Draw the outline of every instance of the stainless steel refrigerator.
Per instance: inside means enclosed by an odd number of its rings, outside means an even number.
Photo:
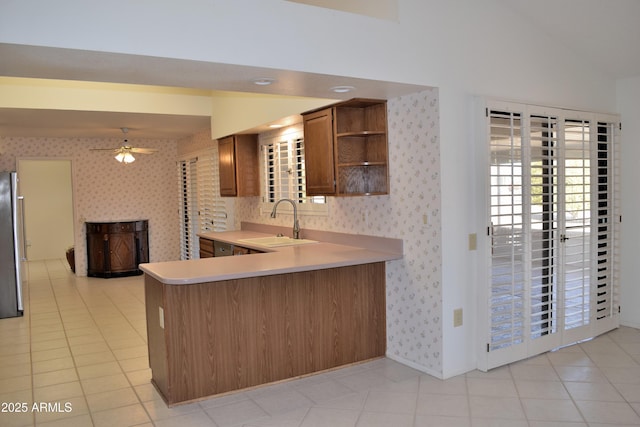
[[[23,222],[22,217],[22,198],[18,196],[17,185],[18,181],[16,172],[0,172],[0,318],[23,316],[22,283],[22,263],[24,259],[22,249]]]

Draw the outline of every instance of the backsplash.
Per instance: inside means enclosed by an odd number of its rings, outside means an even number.
[[[116,161],[110,152],[90,152],[89,148],[119,147],[123,140],[119,138],[50,138],[28,137],[0,137],[0,170],[16,170],[16,158],[72,159],[72,181],[74,198],[76,269],[78,275],[86,275],[86,244],[84,226],[84,221],[106,221],[136,219],[149,219],[150,261],[175,260],[179,255],[179,232],[176,205],[178,198],[175,168],[177,140],[135,140],[137,146],[156,148],[160,151],[150,155],[136,155],[136,161],[128,165]]]
[[[437,375],[442,371],[441,219],[439,131],[438,90],[432,90],[388,100],[390,180],[390,194],[386,196],[328,198],[329,216],[304,216],[299,219],[302,228],[397,238],[404,239],[404,259],[388,263],[387,272],[387,316],[388,354],[398,360],[408,362]],[[240,221],[287,226],[291,225],[291,216],[283,214],[272,220],[267,213],[260,214],[260,197],[236,199],[236,229],[240,229]]]

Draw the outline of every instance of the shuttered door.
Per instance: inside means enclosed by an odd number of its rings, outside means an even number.
[[[617,165],[620,165],[618,140],[620,126],[615,117],[598,118],[607,120],[599,120],[596,125],[595,157],[594,164],[595,175],[597,179],[593,186],[594,206],[592,210],[597,221],[594,222],[594,270],[595,286],[593,298],[594,314],[595,319],[593,329],[594,335],[602,333],[618,326],[618,309],[619,299],[618,295],[619,249],[619,238],[621,215],[619,193],[620,177]]]
[[[193,155],[198,156],[178,161],[178,178],[180,183],[179,200],[180,242],[180,256],[182,260],[199,258],[199,240],[197,233],[228,230],[231,226],[228,209],[224,199],[219,196],[219,176],[217,154],[214,148],[201,151]]]
[[[593,125],[595,121],[585,119],[579,113],[569,120],[565,111],[513,104],[499,108],[487,108],[489,144],[489,285],[485,291],[487,320],[479,323],[487,326],[486,358],[480,358],[479,367],[487,369],[547,351],[561,345],[588,338],[617,325],[615,293],[616,257],[615,182],[617,177],[612,159],[615,154],[615,123]]]
[[[199,249],[196,236],[197,230],[197,191],[196,180],[197,170],[196,165],[197,159],[178,161],[178,173],[180,185],[179,202],[180,240],[180,255],[182,260],[191,259],[195,257]]]
[[[588,336],[588,328],[591,318],[591,281],[592,277],[591,226],[591,149],[590,124],[588,120],[567,119],[564,124],[564,150],[562,175],[563,183],[563,205],[559,211],[560,215],[564,221],[564,227],[560,237],[562,244],[562,271],[564,288],[563,292],[564,328],[571,342]],[[572,330],[575,328],[583,328],[584,330]]]
[[[198,199],[199,213],[199,231],[203,232],[224,231],[228,229],[226,204],[224,199],[219,196],[219,163],[213,149],[211,149],[200,153],[199,152],[197,165]]]
[[[523,182],[522,113],[498,111],[493,110],[490,116],[490,161],[491,277],[489,293],[490,338],[488,344],[488,349],[492,354],[494,359],[500,359],[501,353],[507,352],[507,358],[519,350],[524,355],[525,331],[525,292],[526,236],[523,219],[524,210],[523,197]]]
[[[524,221],[529,223],[529,234],[531,257],[529,266],[530,272],[529,288],[530,308],[528,312],[530,321],[528,330],[531,341],[527,353],[537,353],[554,347],[560,342],[557,334],[558,298],[559,250],[558,246],[559,228],[557,214],[560,210],[559,201],[561,194],[559,163],[561,159],[562,147],[558,132],[558,120],[556,116],[537,112],[528,116],[528,138],[525,143],[529,167],[525,168],[529,173],[528,188],[525,192],[530,205],[530,216]]]

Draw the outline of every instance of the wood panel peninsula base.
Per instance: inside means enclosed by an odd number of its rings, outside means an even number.
[[[297,377],[383,356],[386,348],[385,291],[385,262],[358,265],[193,284],[175,285],[166,284],[149,275],[144,275],[149,355],[153,383],[169,406],[232,391]]]

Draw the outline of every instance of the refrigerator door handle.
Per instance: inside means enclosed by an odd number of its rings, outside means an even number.
[[[20,203],[21,207],[20,212],[21,217],[22,235],[22,248],[21,261],[26,261],[27,259],[26,255],[27,253],[26,235],[25,214],[25,201],[24,196],[18,196],[17,198]]]

